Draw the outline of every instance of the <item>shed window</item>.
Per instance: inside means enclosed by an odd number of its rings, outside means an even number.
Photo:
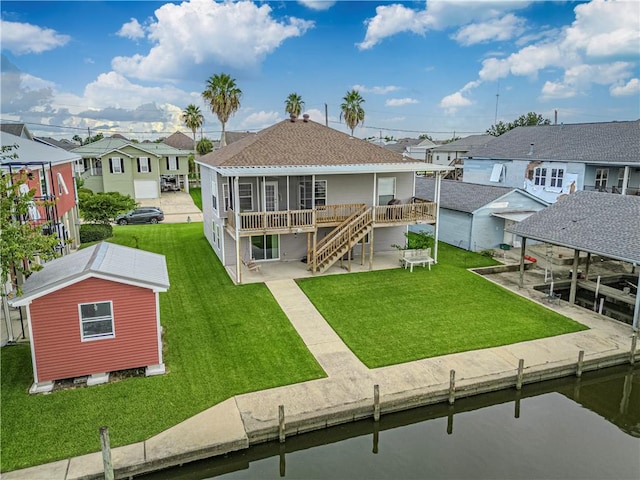
[[[112,301],[105,301],[83,304],[79,304],[79,311],[81,331],[81,337],[83,341],[88,340],[111,338],[115,337],[113,318]]]

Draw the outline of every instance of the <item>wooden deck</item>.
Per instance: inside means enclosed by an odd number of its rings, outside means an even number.
[[[314,209],[280,211],[244,212],[239,214],[239,225],[235,225],[236,217],[235,212],[229,208],[226,225],[227,231],[235,238],[237,228],[238,236],[243,237],[257,235],[304,233],[315,232],[318,228],[336,226],[365,208],[365,204],[341,204],[337,205],[318,206]],[[373,207],[373,227],[408,225],[419,223],[435,223],[436,203],[421,200],[414,203]]]

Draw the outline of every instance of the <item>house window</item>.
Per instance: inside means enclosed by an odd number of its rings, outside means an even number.
[[[251,258],[258,260],[262,260],[279,259],[279,235],[262,235],[260,236],[254,236],[250,237],[251,245]]]
[[[545,186],[546,182],[547,168],[537,167],[534,172],[534,185],[539,186]]]
[[[223,194],[224,207],[224,211],[226,211],[229,209],[230,205],[229,189],[229,185],[225,182],[222,186]]]
[[[87,163],[85,165],[85,170],[88,169],[90,170],[90,175],[93,176],[101,176],[102,174],[102,163],[100,159],[92,158],[88,159],[84,159]]]
[[[608,169],[596,169],[595,178],[595,186],[596,190],[602,191],[606,190],[608,178]]]
[[[327,204],[327,180],[316,180],[314,186],[314,191],[312,196],[311,184],[312,185],[311,181],[301,181],[299,185],[300,209],[311,209],[315,206],[323,206]],[[315,204],[313,198],[315,195]]]
[[[553,187],[562,188],[564,171],[563,169],[551,169],[551,171],[550,186]]]
[[[625,185],[624,184],[624,174],[625,170],[623,169],[619,169],[618,172],[618,178],[617,185],[618,189],[623,189]]]
[[[240,211],[253,211],[253,185],[249,183],[239,183],[239,195]]]
[[[138,172],[143,173],[150,173],[151,171],[150,158],[148,157],[139,157],[137,160],[138,168]]]
[[[124,173],[124,167],[123,163],[122,158],[118,157],[113,157],[109,159],[110,163],[110,172],[114,174],[120,174]]]
[[[217,185],[215,180],[211,182],[212,200],[212,205],[213,209],[217,214],[218,209],[217,192]]]
[[[39,176],[40,184],[40,195],[44,197],[48,195],[49,193],[49,181],[47,173],[45,169],[44,168],[38,172]]]
[[[388,205],[390,201],[395,198],[395,177],[382,177],[378,179],[378,205]]]
[[[79,304],[79,311],[81,334],[82,341],[109,338],[115,338],[113,315],[113,308],[111,300],[102,302]]]
[[[221,242],[220,231],[220,227],[217,225],[215,225],[215,230],[216,242],[218,249],[221,249]]]
[[[178,159],[175,155],[170,157],[166,157],[167,165],[167,170],[171,171],[175,171],[179,169],[179,166]]]

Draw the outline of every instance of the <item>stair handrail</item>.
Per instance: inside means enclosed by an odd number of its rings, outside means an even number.
[[[369,226],[373,223],[373,217],[372,208],[368,207],[365,211],[360,213],[347,224],[335,229],[330,234],[331,238],[320,247],[315,250],[313,266],[314,271],[323,263],[325,259],[330,257],[351,241]]]

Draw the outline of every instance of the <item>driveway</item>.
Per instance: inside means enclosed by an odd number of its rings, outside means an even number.
[[[162,193],[160,198],[150,199],[141,199],[137,201],[142,206],[154,206],[162,209],[165,215],[164,223],[184,223],[189,221],[196,222],[203,222],[202,212],[197,208],[189,194],[181,191],[179,192],[168,192]]]

